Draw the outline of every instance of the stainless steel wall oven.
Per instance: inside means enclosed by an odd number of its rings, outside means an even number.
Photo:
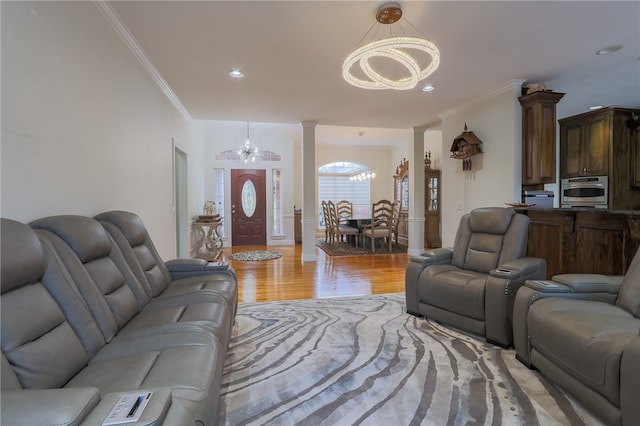
[[[561,186],[561,207],[580,207],[603,208],[608,208],[608,176],[589,176],[587,177],[579,177],[562,179]]]

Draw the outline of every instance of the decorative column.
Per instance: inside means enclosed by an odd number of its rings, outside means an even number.
[[[408,222],[408,248],[407,253],[414,256],[421,255],[424,251],[424,233],[425,219],[424,215],[425,205],[425,183],[423,162],[424,152],[424,134],[426,130],[425,126],[413,127],[413,141],[411,145],[411,161],[415,166],[409,168],[409,197]]]
[[[301,121],[303,131],[302,136],[302,148],[301,150],[302,160],[302,247],[301,262],[310,261],[316,262],[316,176],[315,153],[315,128],[317,125],[317,121]]]

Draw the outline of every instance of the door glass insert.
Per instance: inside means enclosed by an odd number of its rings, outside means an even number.
[[[255,213],[256,207],[256,190],[254,185],[252,181],[248,180],[243,184],[242,193],[242,205],[243,211],[246,217],[250,218]]]

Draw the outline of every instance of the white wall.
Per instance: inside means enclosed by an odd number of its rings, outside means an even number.
[[[475,208],[493,206],[504,207],[506,202],[519,201],[521,188],[521,146],[520,107],[516,98],[520,95],[521,82],[514,82],[506,85],[473,104],[442,116],[442,229],[443,247],[452,246],[461,216]],[[472,157],[472,171],[463,171],[461,161],[448,157],[454,138],[461,134],[466,124],[483,142],[483,153]]]
[[[196,169],[198,154],[191,143],[188,123],[163,94],[92,2],[1,2],[2,76],[1,216],[25,222],[49,215],[76,214],[91,216],[106,210],[123,209],[138,213],[145,223],[161,255],[167,259],[175,255],[175,226],[173,212],[172,138],[188,155],[190,198],[198,197],[200,174]]]

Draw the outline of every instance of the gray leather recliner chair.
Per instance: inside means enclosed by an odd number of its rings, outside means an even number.
[[[419,316],[423,316],[475,334],[485,336],[488,342],[505,347],[513,343],[512,320],[514,298],[518,289],[528,279],[544,279],[546,275],[546,263],[544,259],[525,257],[527,244],[529,218],[510,208],[489,207],[476,209],[461,218],[453,248],[442,248],[430,250],[419,256],[412,257],[406,269],[405,282],[407,312]]]
[[[636,426],[640,423],[640,251],[638,250],[624,277],[595,274],[564,274],[552,276],[552,280],[529,280],[517,293],[514,308],[514,344],[518,359],[528,367],[538,369],[543,375],[567,391],[608,425]]]

